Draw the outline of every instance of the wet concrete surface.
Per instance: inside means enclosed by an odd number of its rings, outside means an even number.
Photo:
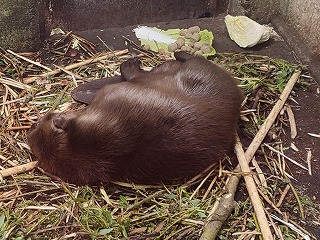
[[[297,63],[298,62],[294,52],[289,47],[284,41],[277,41],[271,40],[247,50],[239,47],[230,39],[225,26],[224,19],[224,15],[220,15],[214,18],[188,19],[169,22],[151,23],[145,25],[152,27],[158,27],[165,30],[172,28],[186,28],[197,25],[202,29],[207,29],[213,32],[214,36],[214,40],[213,45],[217,52],[242,52],[251,53],[269,56],[273,58],[280,58],[288,60],[291,62]],[[99,45],[98,50],[106,50],[102,43],[98,40],[97,35],[112,49],[115,50],[125,49],[126,47],[122,36],[128,37],[129,39],[134,40],[138,43],[137,39],[132,31],[138,25],[128,26],[121,28],[100,29],[76,32],[81,36]]]
[[[290,139],[289,135],[285,142],[287,148],[292,141],[300,151],[296,152],[291,149],[285,151],[286,154],[306,166],[307,150],[310,149],[312,154],[312,176],[309,175],[307,171],[298,168],[288,161],[288,164],[297,180],[298,181],[294,181],[295,185],[303,189],[305,194],[312,198],[316,204],[320,204],[320,189],[319,185],[320,181],[320,139],[309,135],[308,133],[320,134],[320,102],[319,85],[315,82],[306,92],[298,91],[295,99],[297,103],[290,101],[296,120],[298,135],[295,139]],[[304,50],[303,46],[295,41],[295,33],[289,29],[281,26],[281,20],[275,22],[284,38],[290,40],[292,48],[299,45],[299,49],[292,49],[286,41],[275,40],[271,40],[250,49],[243,49],[239,47],[230,39],[225,26],[223,14],[213,18],[195,19],[147,24],[147,26],[155,26],[163,29],[176,28],[186,28],[197,25],[202,29],[207,29],[213,32],[214,36],[214,41],[213,46],[218,52],[233,52],[237,53],[242,52],[268,56],[272,58],[279,58],[284,59],[292,63],[302,63],[310,65],[314,77],[319,81],[320,77],[318,66],[320,66],[317,59],[313,60],[307,49]],[[89,40],[98,44],[100,50],[107,50],[96,36],[99,36],[111,49],[118,50],[126,48],[122,35],[138,42],[131,30],[137,26],[127,26],[129,27],[107,29],[103,30],[93,30],[76,33]],[[311,229],[312,233],[320,238],[320,229]]]

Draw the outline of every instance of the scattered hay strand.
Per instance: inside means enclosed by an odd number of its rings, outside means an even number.
[[[272,214],[271,213],[271,217],[276,220],[284,224],[290,228],[295,231],[306,240],[310,240],[310,237],[306,234],[304,233],[299,229],[292,224],[285,221],[284,221],[278,217]]]
[[[14,52],[10,50],[8,50],[6,51],[13,55],[24,60],[28,62],[44,69],[51,72],[53,70],[43,65],[38,62],[33,61],[29,59]]]
[[[312,174],[312,168],[311,164],[312,154],[311,149],[307,149],[307,158],[308,172],[311,177]]]
[[[264,144],[264,146],[265,146],[271,150],[272,151],[277,153],[283,157],[287,159],[294,164],[299,167],[303,169],[308,171],[308,168],[299,163],[291,158],[287,156],[281,152],[275,149],[267,144]]]
[[[320,138],[320,134],[310,133],[307,134],[313,137]]]
[[[276,205],[277,209],[278,208],[280,207],[282,203],[285,198],[285,197],[290,189],[290,185],[288,184],[282,193],[280,198],[279,199],[279,200]]]
[[[291,137],[293,140],[297,135],[297,130],[296,123],[295,119],[294,114],[290,105],[287,105],[286,108],[286,110],[288,114],[290,126],[291,132],[290,131]]]
[[[120,50],[122,51],[117,51],[105,53],[98,57],[93,57],[80,62],[69,65],[63,68],[66,70],[70,70],[73,69],[86,65],[90,63],[94,63],[110,58],[110,56],[117,55],[115,56],[122,55],[128,53],[128,50]],[[38,75],[40,76],[32,77],[24,79],[25,84],[29,84],[35,81],[40,78],[45,78],[49,76],[52,76],[61,72],[63,70],[59,69],[58,69],[45,73]]]
[[[12,79],[7,78],[3,77],[1,78],[0,79],[0,83],[8,85],[14,87],[21,89],[31,90],[33,88],[31,87],[30,86],[14,80]]]

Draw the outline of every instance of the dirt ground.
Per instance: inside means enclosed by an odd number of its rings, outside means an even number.
[[[296,186],[316,204],[320,204],[320,190],[319,186],[320,178],[320,139],[307,133],[320,134],[320,106],[319,101],[320,99],[319,86],[316,82],[306,91],[298,91],[295,98],[296,102],[290,101],[294,114],[297,126],[298,134],[295,139],[291,139],[289,135],[284,145],[288,148],[292,142],[297,147],[299,151],[295,151],[291,149],[286,150],[285,154],[306,166],[307,150],[310,149],[312,156],[311,167],[312,165],[312,176],[309,175],[308,172],[295,166],[289,162],[288,163],[293,173]],[[242,52],[260,55],[266,55],[272,58],[279,58],[284,59],[292,63],[301,63],[299,59],[303,59],[307,56],[299,57],[294,49],[291,49],[285,41],[271,39],[267,42],[248,50],[240,48],[229,38],[224,22],[224,16],[221,15],[214,18],[201,19],[195,20],[181,20],[168,23],[164,22],[162,23],[148,24],[148,26],[156,26],[163,29],[174,28],[185,28],[197,25],[202,29],[207,29],[213,32],[214,36],[214,41],[213,46],[218,53],[227,52]],[[75,33],[89,40],[98,44],[101,49],[105,48],[97,36],[104,40],[107,45],[113,50],[126,48],[122,35],[128,37],[132,40],[136,40],[132,31],[135,26],[130,26],[122,28],[117,28],[105,30],[95,30]],[[320,229],[311,229],[312,233],[320,239]],[[320,76],[312,76],[319,82]],[[294,36],[294,32],[286,33]]]

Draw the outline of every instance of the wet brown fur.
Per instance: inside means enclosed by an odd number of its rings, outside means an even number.
[[[28,135],[28,141],[34,155],[39,162],[40,167],[66,181],[78,184],[97,184],[110,181],[124,181],[148,184],[173,181],[193,177],[212,163],[217,161],[233,147],[240,110],[242,96],[234,80],[227,72],[216,65],[201,57],[182,57],[181,61],[169,61],[155,68],[151,72],[147,73],[141,71],[134,59],[129,60],[121,65],[122,75],[126,81],[104,86],[96,95],[88,107],[82,111],[63,113],[48,113],[33,126]]]

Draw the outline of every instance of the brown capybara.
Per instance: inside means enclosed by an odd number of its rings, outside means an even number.
[[[35,157],[39,162],[39,166],[46,171],[70,183],[94,185],[111,181],[123,181],[143,184],[170,183],[191,178],[222,157],[233,147],[240,111],[242,95],[234,80],[226,71],[202,57],[195,57],[182,53],[176,53],[176,60],[168,61],[148,72],[141,71],[136,57],[121,64],[121,75],[116,82],[107,83],[92,95],[93,99],[85,99],[85,86],[73,92],[90,103],[88,107],[80,111],[61,113],[50,112],[33,125],[28,134],[28,142]]]

